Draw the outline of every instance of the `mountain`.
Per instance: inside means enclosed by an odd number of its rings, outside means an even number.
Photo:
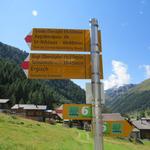
[[[114,90],[110,90],[106,91],[107,94],[107,96],[108,94],[106,102],[107,100],[106,106],[108,106],[113,112],[130,113],[128,112],[139,111],[145,110],[149,108],[150,108],[150,79],[148,79],[137,85],[129,85],[129,89],[125,90],[122,94],[116,94],[116,92],[111,92],[113,93],[109,92]]]
[[[136,86],[135,84],[128,84],[118,87],[114,87],[109,89],[105,91],[106,95],[105,98],[106,96],[106,104],[107,106],[111,106],[112,104],[113,103],[117,100],[115,99],[123,95],[124,94],[130,89]]]
[[[28,53],[17,48],[4,44],[0,42],[0,98],[8,98],[10,99],[12,104],[19,103],[31,103],[42,104],[46,104],[51,108],[52,108],[63,103],[85,103],[85,91],[82,89],[77,85],[70,80],[31,80],[27,79],[23,71],[20,67],[20,63],[27,57]]]
[[[28,53],[26,53],[26,52],[12,46],[7,45],[2,43],[1,41],[0,43],[0,58],[10,60],[16,62],[18,64],[19,64],[27,57]]]

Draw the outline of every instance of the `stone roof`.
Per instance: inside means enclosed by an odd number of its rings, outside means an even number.
[[[132,121],[132,124],[138,129],[144,129],[142,130],[146,129],[144,130],[150,130],[150,123],[148,121],[144,120],[135,120],[137,121]]]
[[[17,109],[21,108],[25,110],[46,110],[47,106],[45,105],[41,105],[27,104],[16,104],[10,109],[14,110],[12,109]]]

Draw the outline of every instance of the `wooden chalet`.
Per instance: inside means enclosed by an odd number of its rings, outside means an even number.
[[[138,137],[138,138],[145,139],[150,139],[150,118],[141,118],[140,120],[136,120],[132,121],[132,123],[137,130],[139,130]]]
[[[27,118],[39,121],[45,121],[45,112],[47,107],[46,105],[42,105],[26,104],[15,104],[11,109],[12,113],[22,116],[26,117]]]

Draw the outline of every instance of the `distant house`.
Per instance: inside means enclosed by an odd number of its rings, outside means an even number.
[[[48,118],[52,118],[53,110],[46,110],[45,113],[45,117]]]
[[[42,105],[26,104],[15,104],[11,109],[12,113],[14,113],[18,115],[24,116],[24,117],[39,121],[45,121],[45,112],[47,107],[46,105]]]
[[[10,110],[10,100],[8,99],[0,99],[0,112],[3,112],[8,110],[9,108]]]
[[[136,139],[140,139],[140,130],[135,127],[133,129],[130,137]]]
[[[132,121],[132,123],[136,129],[138,129],[140,131],[139,138],[144,139],[150,139],[150,118],[142,118],[139,120]]]
[[[104,113],[102,114],[103,120],[104,121],[116,121],[125,120],[124,117],[122,117],[120,113]]]
[[[53,110],[46,110],[45,113],[45,118],[47,119],[51,119],[51,118],[55,119],[56,112]]]

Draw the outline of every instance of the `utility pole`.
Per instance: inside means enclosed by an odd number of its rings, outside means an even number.
[[[98,44],[98,23],[97,19],[93,18],[90,20],[91,26],[91,58],[92,70],[91,68],[92,77],[91,81],[92,87],[92,94],[94,99],[93,100],[92,105],[93,119],[92,119],[94,135],[94,149],[97,150],[103,150],[103,130],[102,113],[102,107],[101,100],[102,102],[101,93],[101,88],[100,83],[101,85],[100,78],[100,50]]]

